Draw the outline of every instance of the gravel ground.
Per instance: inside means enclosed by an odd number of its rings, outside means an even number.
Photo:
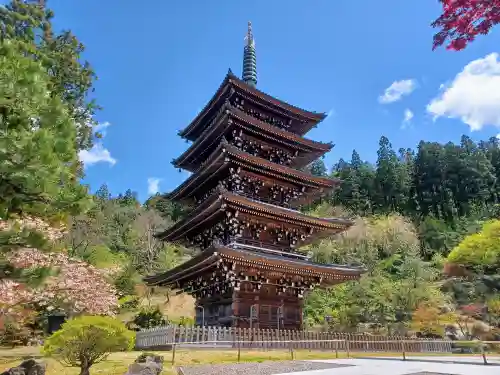
[[[179,367],[179,374],[186,375],[266,375],[281,374],[294,372],[329,369],[344,367],[349,367],[352,365],[302,361],[279,361],[281,362],[267,361],[269,362],[255,363],[221,364],[219,365],[203,365]]]

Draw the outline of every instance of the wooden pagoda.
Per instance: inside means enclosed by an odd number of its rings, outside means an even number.
[[[332,144],[318,142],[305,138],[304,134],[326,117],[324,115],[295,107],[262,92],[255,88],[257,82],[255,50],[250,23],[244,52],[243,79],[236,77],[230,70],[216,93],[194,120],[179,135],[193,143],[180,157],[173,161],[174,166],[193,172],[189,178],[167,197],[194,207],[188,216],[157,236],[163,240],[200,248],[200,253],[171,271],[145,278],[149,286],[164,285],[191,294],[197,301],[197,324],[240,327],[301,329],[303,317],[302,311],[304,294],[316,287],[332,285],[359,278],[363,269],[349,266],[316,264],[297,249],[322,236],[329,236],[346,230],[353,223],[345,219],[312,217],[300,212],[299,208],[335,188],[339,181],[312,175],[300,170],[332,149]]]

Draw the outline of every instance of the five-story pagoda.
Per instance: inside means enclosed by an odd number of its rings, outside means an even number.
[[[338,181],[312,175],[300,170],[332,149],[332,144],[318,142],[305,138],[304,134],[326,117],[320,114],[295,107],[262,92],[255,88],[257,81],[255,46],[250,22],[244,51],[243,76],[240,80],[230,71],[213,97],[193,121],[179,135],[193,143],[173,164],[191,172],[191,176],[167,197],[195,207],[188,216],[164,232],[157,235],[160,239],[200,248],[199,254],[183,264],[165,273],[145,278],[149,286],[164,285],[190,294],[197,300],[197,324],[240,327],[298,329],[302,327],[303,298],[306,292],[318,286],[329,286],[360,277],[361,268],[313,263],[296,249],[321,236],[326,236],[345,231],[352,223],[344,219],[312,217],[302,213],[297,209],[336,187]]]

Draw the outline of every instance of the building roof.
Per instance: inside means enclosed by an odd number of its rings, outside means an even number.
[[[229,71],[214,95],[191,123],[183,130],[179,132],[179,136],[193,141],[200,135],[210,118],[210,114],[217,110],[229,96],[236,92],[242,95],[247,99],[283,116],[293,118],[297,120],[291,130],[302,136],[326,117],[326,113],[318,113],[310,111],[294,106],[261,91],[240,79],[229,70]]]
[[[210,125],[203,132],[197,139],[183,154],[173,161],[174,166],[185,169],[192,172],[197,169],[202,162],[204,157],[213,149],[217,143],[224,135],[228,134],[236,127],[243,129],[252,136],[264,139],[273,143],[281,144],[288,148],[298,150],[301,155],[293,161],[293,166],[299,168],[303,167],[332,149],[333,143],[324,143],[311,140],[281,129],[248,115],[242,111],[226,103],[221,109]]]
[[[273,221],[301,226],[313,227],[329,234],[343,231],[352,226],[353,222],[349,220],[333,218],[319,218],[306,215],[298,211],[284,208],[250,199],[242,196],[231,193],[219,186],[218,186],[215,192],[207,199],[195,208],[185,219],[178,222],[164,232],[157,234],[158,238],[172,242],[185,240],[185,237],[192,232],[198,232],[200,227],[205,223],[217,220],[227,209],[231,209],[257,217],[263,217]]]
[[[179,282],[193,278],[200,272],[215,267],[220,260],[227,260],[245,266],[250,266],[262,270],[281,272],[305,276],[315,276],[322,277],[324,284],[330,285],[348,280],[357,279],[365,270],[361,267],[332,264],[321,264],[312,262],[308,260],[294,259],[262,253],[248,251],[221,246],[212,246],[186,262],[168,271],[160,274],[145,277],[144,280],[148,285],[172,285]]]
[[[184,199],[192,196],[201,189],[206,189],[206,186],[210,185],[217,176],[228,170],[231,165],[238,165],[247,170],[258,173],[277,180],[285,181],[304,186],[309,187],[316,191],[309,191],[308,197],[316,192],[319,194],[324,192],[330,190],[341,182],[337,179],[333,179],[314,176],[312,174],[281,165],[247,153],[223,141],[205,162],[179,186],[166,197],[173,200],[180,199]]]

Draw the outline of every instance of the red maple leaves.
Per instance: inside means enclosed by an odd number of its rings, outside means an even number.
[[[458,50],[462,50],[479,35],[488,33],[492,27],[500,22],[500,0],[438,0],[442,3],[443,9],[443,14],[436,20],[432,24],[433,27],[442,29],[434,36],[433,49],[447,43],[447,49]]]

